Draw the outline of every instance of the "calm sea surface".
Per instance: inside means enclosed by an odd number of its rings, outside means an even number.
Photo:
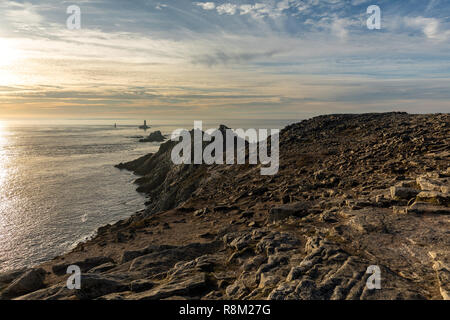
[[[92,236],[98,227],[129,217],[139,210],[144,208],[145,197],[135,191],[136,187],[132,182],[137,178],[132,173],[114,168],[115,164],[132,160],[147,153],[158,151],[159,145],[155,143],[138,143],[138,137],[160,129],[165,135],[177,128],[191,128],[194,123],[157,125],[146,132],[138,129],[136,125],[118,123],[118,127],[114,128],[111,121],[97,123],[69,121],[63,124],[28,124],[3,122],[0,126],[0,271],[34,265],[52,258],[70,250],[78,243]],[[240,127],[280,128],[288,122],[275,120],[270,123],[249,124],[237,123],[226,124],[235,128]],[[210,127],[204,129],[212,127],[218,123],[212,123]]]

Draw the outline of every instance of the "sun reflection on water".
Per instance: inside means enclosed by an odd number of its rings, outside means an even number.
[[[0,272],[36,265],[72,249],[73,245],[92,235],[99,227],[119,221],[144,208],[145,197],[137,193],[133,182],[137,178],[130,172],[122,172],[113,166],[128,158],[137,157],[149,151],[148,147],[128,138],[136,134],[137,129],[133,127],[116,130],[108,126],[87,125],[33,124],[0,120]]]
[[[5,209],[6,203],[6,195],[7,191],[6,189],[8,173],[7,167],[9,160],[9,156],[6,148],[7,142],[6,132],[7,128],[6,124],[0,120],[0,235],[1,243],[4,243],[4,238],[6,235],[3,229],[6,223],[6,219],[5,215],[7,210]]]
[[[0,120],[0,195],[4,195],[3,194],[2,190],[4,189],[5,177],[6,179],[7,174],[5,166],[8,159],[8,155],[5,148],[7,142],[6,131],[6,125],[2,122]]]

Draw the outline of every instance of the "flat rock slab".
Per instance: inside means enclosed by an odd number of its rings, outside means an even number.
[[[450,214],[450,208],[448,207],[437,205],[432,204],[425,202],[416,202],[410,206],[407,210],[408,213],[423,214],[443,214],[447,215]]]
[[[269,221],[273,222],[285,219],[291,216],[297,217],[301,217],[305,216],[309,214],[308,209],[311,207],[307,203],[301,202],[295,202],[293,203],[287,204],[279,206],[272,207],[269,213]]]
[[[149,291],[144,292],[128,296],[129,299],[136,300],[157,300],[179,295],[182,296],[186,295],[190,295],[196,290],[200,290],[206,286],[206,275],[203,273],[199,274],[195,274],[190,277],[183,279],[174,279],[169,282]]]

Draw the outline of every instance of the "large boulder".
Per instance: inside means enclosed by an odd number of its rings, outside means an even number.
[[[121,292],[129,290],[129,284],[121,281],[114,278],[101,275],[97,274],[81,274],[81,289],[77,290],[74,290],[75,295],[80,299],[94,299],[107,294]]]
[[[20,269],[18,270],[13,270],[5,272],[0,274],[0,290],[4,287],[8,285],[13,281],[23,274],[28,270],[24,269]]]
[[[2,299],[10,299],[41,289],[44,285],[44,281],[46,273],[44,269],[38,268],[40,269],[32,269],[26,272],[21,276],[17,279],[12,282],[2,293],[0,297]]]
[[[390,187],[390,191],[392,199],[399,200],[409,200],[415,197],[419,192],[418,190],[412,188],[396,186]]]
[[[52,270],[54,274],[58,275],[62,275],[66,274],[67,270],[67,269],[70,265],[74,265],[78,266],[81,270],[82,272],[86,272],[95,267],[108,263],[112,263],[115,261],[109,257],[100,256],[98,257],[91,257],[81,261],[77,261],[72,263],[65,263],[54,265],[53,264]]]

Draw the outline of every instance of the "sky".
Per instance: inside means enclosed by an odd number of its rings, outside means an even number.
[[[40,0],[19,1],[1,0],[0,5],[0,120],[17,119],[172,119],[301,119],[321,114],[398,111],[417,113],[450,112],[450,0],[380,0],[272,0],[214,1],[92,0],[74,1]],[[381,30],[367,28],[367,7],[377,4],[381,10]],[[81,29],[67,28],[67,7],[77,5],[81,11]]]

